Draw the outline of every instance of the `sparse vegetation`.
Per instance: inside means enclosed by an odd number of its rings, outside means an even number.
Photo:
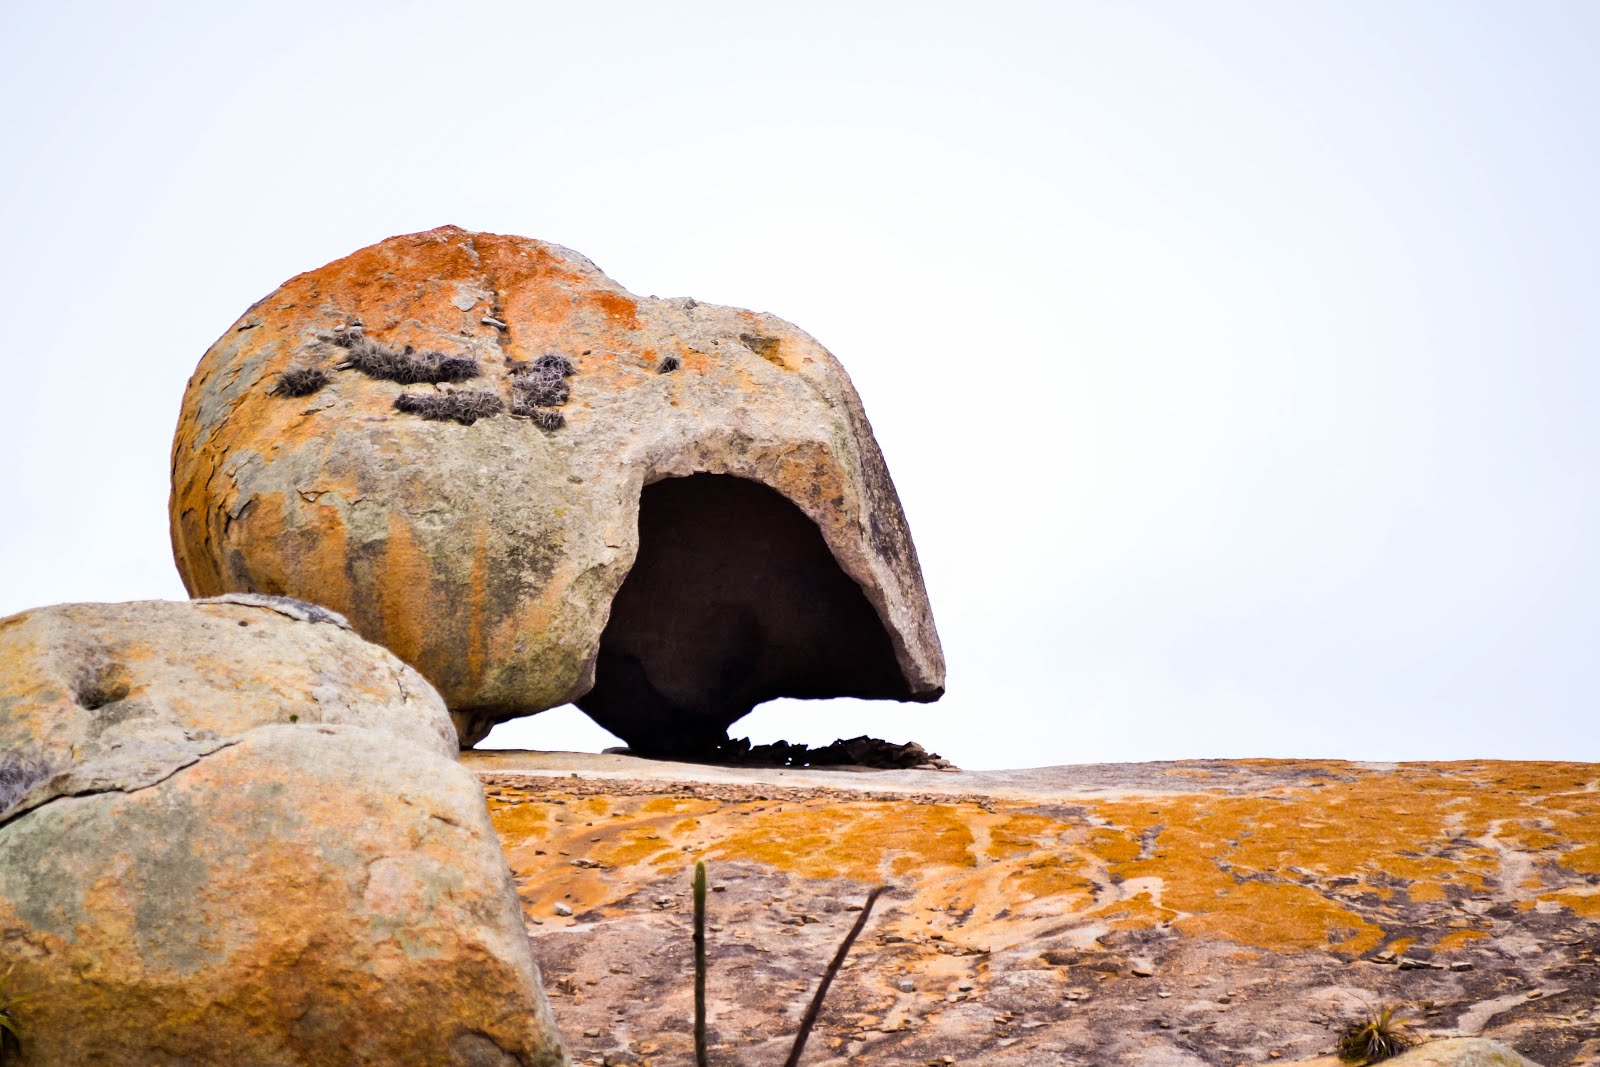
[[[21,1030],[13,1009],[30,997],[15,995],[9,991],[10,978],[15,968],[15,963],[0,978],[0,1065],[9,1064],[20,1054],[22,1049]]]
[[[679,357],[675,355],[668,355],[661,360],[658,366],[658,373],[670,373],[679,369],[681,365],[681,361]]]
[[[542,429],[549,430],[559,429],[565,425],[565,417],[561,412],[550,409],[537,407],[530,404],[523,404],[519,398],[511,407],[511,413],[529,418]]]
[[[326,372],[319,368],[309,367],[293,367],[279,375],[275,389],[277,395],[289,397],[301,397],[310,395],[320,390],[330,380]]]
[[[0,811],[7,809],[15,803],[35,785],[51,777],[60,769],[56,764],[43,760],[29,758],[16,753],[0,754]],[[0,987],[0,1002],[3,1002],[3,987]]]
[[[816,1022],[826,995],[832,982],[841,968],[851,948],[865,926],[877,899],[886,887],[878,886],[870,892],[855,922],[826,969],[813,998],[801,1023],[785,1067],[798,1067],[807,1040]]]
[[[498,394],[482,390],[461,390],[447,393],[402,393],[394,399],[395,410],[419,415],[425,419],[436,421],[454,421],[463,425],[471,425],[480,419],[496,415],[505,408]]]
[[[1338,1042],[1337,1053],[1342,1063],[1353,1065],[1373,1064],[1392,1057],[1406,1050],[1413,1042],[1405,1030],[1407,1020],[1395,1018],[1396,1007],[1371,1008],[1365,1015],[1349,1024],[1341,1034]]]
[[[550,376],[569,377],[575,373],[576,368],[569,358],[558,353],[547,353],[536,358],[532,363],[530,369],[534,373]]]
[[[705,944],[706,896],[706,873],[703,861],[697,861],[692,884],[694,913],[694,1012],[693,1029],[697,1067],[708,1067],[706,1033],[706,948]],[[784,1067],[798,1067],[807,1040],[816,1023],[828,991],[853,945],[865,927],[875,903],[887,887],[879,885],[869,893],[854,923],[825,970],[814,995],[800,1024]]]
[[[697,861],[693,881],[694,921],[694,932],[693,936],[695,972],[694,987],[694,1040],[697,1067],[708,1067],[706,1031],[706,991],[705,915],[706,909],[706,873],[703,861]]]
[[[570,387],[565,379],[576,372],[570,359],[557,353],[548,353],[538,357],[530,364],[515,371],[512,376],[512,385],[516,395],[516,403],[524,408],[550,408],[565,404],[570,397]]]
[[[513,375],[512,382],[518,402],[531,407],[556,407],[565,404],[570,396],[570,386],[564,378],[558,375],[545,375],[530,373]]]
[[[481,368],[476,359],[463,356],[450,356],[434,351],[417,352],[411,345],[399,350],[359,336],[346,343],[334,341],[347,349],[348,357],[337,369],[354,369],[374,378],[406,384],[457,382],[480,376]]]
[[[557,353],[548,353],[538,357],[530,363],[514,370],[511,377],[513,393],[510,410],[512,414],[529,418],[542,429],[555,430],[565,425],[565,418],[561,413],[552,409],[565,404],[570,397],[570,385],[565,379],[576,372],[571,359]]]

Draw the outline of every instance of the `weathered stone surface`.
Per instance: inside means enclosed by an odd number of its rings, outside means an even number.
[[[454,761],[361,726],[304,724],[260,726],[154,781],[104,779],[94,794],[60,797],[0,822],[0,949],[13,970],[10,989],[31,996],[14,1012],[25,1042],[23,1067],[192,1064],[543,1065],[565,1063],[477,782]]]
[[[698,749],[756,702],[780,695],[935,699],[943,689],[943,659],[905,517],[857,395],[836,359],[809,336],[774,316],[678,299],[635,298],[580,255],[545,242],[444,228],[385,241],[290,281],[249,310],[204,356],[188,388],[174,444],[171,519],[175,558],[192,595],[238,590],[291,595],[329,606],[419,670],[442,692],[468,745],[497,721],[574,701],[641,750]],[[384,351],[477,360],[476,377],[428,356],[425,375],[441,385],[400,385],[339,367],[355,350],[332,342],[357,332]],[[473,391],[471,425],[395,410],[398,393],[438,395]],[[569,360],[550,364],[539,400],[565,419],[555,430],[514,414],[541,356]],[[290,368],[323,369],[330,382],[305,397],[279,384]]]
[[[218,742],[271,722],[336,723],[370,727],[435,754],[453,757],[457,749],[453,728],[442,700],[420,675],[384,649],[362,639],[334,618],[318,622],[297,621],[306,609],[289,603],[149,602],[71,604],[35,609],[0,620],[0,751],[21,751],[53,763],[87,765],[116,754],[126,775],[129,759],[166,760],[165,752],[207,751]]]
[[[1424,1044],[1383,1062],[1390,1067],[1540,1067],[1540,1065],[1498,1042],[1475,1038],[1447,1038]],[[1299,1067],[1344,1067],[1336,1057],[1327,1057],[1312,1061],[1307,1061]]]
[[[832,990],[807,1054],[822,1063],[917,1067],[942,1060],[996,1067],[1074,1064],[1177,1066],[1289,1063],[1331,1053],[1341,1027],[1374,1005],[1398,1004],[1418,1037],[1490,1036],[1547,1067],[1600,1063],[1600,766],[1566,763],[1353,764],[1334,761],[1206,761],[973,772],[710,768],[605,755],[470,752],[462,758],[486,780],[492,814],[515,870],[529,929],[575,1055],[633,1054],[662,1067],[690,1060],[690,868],[704,858],[713,890],[709,899],[713,1057],[756,1067],[781,1064],[816,980],[873,884],[890,885]],[[571,907],[571,918],[554,917],[553,901]]]

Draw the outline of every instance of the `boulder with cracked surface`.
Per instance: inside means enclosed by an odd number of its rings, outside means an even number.
[[[839,362],[813,338],[775,316],[688,300],[633,296],[578,253],[542,241],[444,228],[390,239],[291,280],[250,309],[204,356],[188,388],[174,443],[170,519],[176,560],[191,595],[246,591],[302,597],[328,606],[422,672],[447,699],[464,745],[476,743],[495,723],[573,701],[639,752],[694,755],[719,743],[729,724],[768,698],[843,696],[928,701],[942,694],[944,662],[907,521],[858,396]],[[451,405],[469,391],[472,420],[427,417]]]
[[[416,672],[320,610],[281,600],[233,597],[224,602],[59,605],[0,619],[0,752],[18,752],[46,772],[0,813],[0,939],[11,992],[28,997],[13,1012],[24,1041],[22,1065],[201,1063],[565,1064],[566,1060],[516,908],[515,891],[477,784],[458,764],[453,730],[442,700]]]
[[[57,798],[0,822],[0,942],[15,965],[8,988],[30,996],[15,1012],[27,1067],[172,1063],[467,1065],[553,1065],[567,1062],[532,961],[510,881],[476,782],[460,765],[371,729],[345,725],[260,726],[156,781],[103,779],[95,792]]]

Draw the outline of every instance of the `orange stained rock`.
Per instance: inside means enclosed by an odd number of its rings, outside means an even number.
[[[859,399],[838,361],[813,339],[773,316],[689,301],[634,297],[577,253],[539,241],[444,227],[387,240],[291,279],[246,311],[203,356],[189,384],[173,443],[170,521],[175,560],[191,596],[251,590],[311,600],[345,614],[360,634],[395,651],[441,691],[469,744],[497,722],[580,699],[591,690],[606,613],[636,557],[641,486],[666,478],[715,473],[762,483],[795,505],[816,525],[839,568],[861,588],[884,631],[905,692],[880,685],[884,698],[933,699],[942,691],[943,663],[913,544]],[[563,428],[549,432],[507,412],[466,427],[395,412],[399,393],[433,388],[371,379],[347,366],[337,339],[356,323],[370,341],[476,359],[480,372],[468,382],[440,387],[490,392],[509,403],[517,367],[546,353],[559,352],[576,365]],[[327,373],[328,383],[311,396],[291,398],[275,390],[284,371],[312,366]],[[669,353],[681,362],[671,375],[657,373]]]
[[[1020,800],[862,799],[840,790],[787,801],[667,796],[586,796],[530,789],[494,806],[494,820],[524,881],[524,903],[546,903],[569,893],[585,907],[602,908],[702,857],[709,865],[752,864],[797,878],[895,884],[906,909],[959,907],[967,915],[950,940],[972,945],[1017,945],[1065,920],[1091,929],[1171,927],[1181,934],[1264,950],[1324,950],[1355,956],[1386,945],[1398,954],[1414,944],[1446,953],[1485,936],[1486,923],[1468,916],[1431,932],[1389,928],[1403,912],[1484,894],[1591,915],[1600,910],[1600,897],[1585,880],[1594,858],[1592,827],[1600,811],[1593,770],[1575,764],[1418,764],[1379,774],[1335,764],[1302,785],[1235,794],[1206,790],[1108,799],[1072,797],[1083,818],[1058,817]],[[602,870],[561,870],[533,851],[566,852],[604,864]],[[1540,876],[1524,887],[1518,865],[1527,862]],[[523,814],[530,809],[558,813],[546,819]]]

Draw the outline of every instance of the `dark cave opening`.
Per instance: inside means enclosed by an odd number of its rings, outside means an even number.
[[[780,697],[911,699],[887,632],[861,587],[839,567],[815,523],[782,495],[759,483],[727,475],[699,474],[652,483],[640,495],[638,557],[616,596],[599,648],[594,688],[575,703],[640,755],[691,757],[708,754],[726,737],[727,727],[760,703]]]

